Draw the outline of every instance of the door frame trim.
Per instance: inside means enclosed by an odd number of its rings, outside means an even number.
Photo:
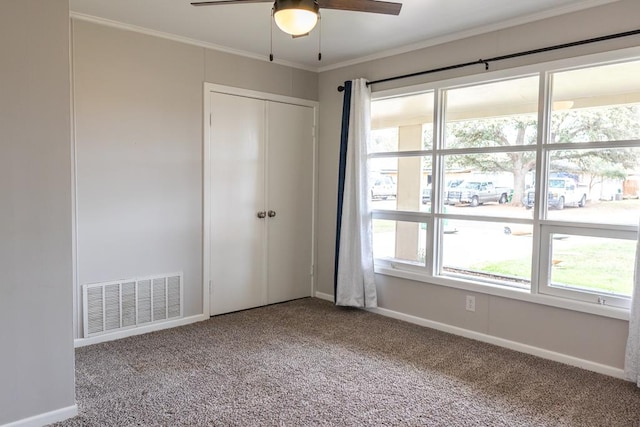
[[[313,178],[312,210],[311,243],[311,267],[310,295],[314,295],[316,284],[317,247],[316,242],[318,172],[317,164],[318,158],[318,149],[317,144],[318,136],[319,102],[298,98],[205,82],[203,93],[203,190],[202,198],[203,202],[202,273],[203,316],[210,317],[210,290],[211,278],[210,263],[211,249],[210,245],[211,235],[211,226],[210,222],[211,210],[210,182],[211,178],[211,113],[210,94],[214,92],[263,100],[303,106],[313,108],[314,121],[313,126],[313,160]]]

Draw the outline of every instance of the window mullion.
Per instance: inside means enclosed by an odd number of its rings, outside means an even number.
[[[446,91],[442,89],[436,89],[434,99],[434,148],[432,156],[432,186],[431,209],[434,214],[442,214],[442,200],[444,181],[444,160],[441,153],[445,145],[445,122],[446,100]],[[430,256],[427,259],[426,267],[431,275],[435,275],[439,273],[442,262],[442,254],[443,230],[442,221],[434,216],[431,216],[431,227],[427,229],[429,241],[427,242]]]
[[[543,190],[547,187],[548,156],[544,149],[550,138],[551,103],[552,85],[550,72],[541,72],[539,80],[538,131],[538,136],[536,150],[535,189],[537,199],[533,207],[532,271],[530,293],[535,294],[539,293],[541,281],[548,282],[548,275],[544,275],[548,268],[543,267],[549,263],[549,248],[541,238],[541,227],[540,223],[546,210],[546,194]]]
[[[453,148],[443,149],[439,154],[446,155],[458,155],[473,154],[496,153],[505,153],[520,152],[533,151],[536,147],[533,145],[524,145],[520,146],[516,145],[511,145],[509,146],[501,146],[483,147],[461,148]]]
[[[432,150],[418,150],[414,151],[400,151],[372,153],[367,155],[368,159],[383,158],[409,157],[418,157],[429,156],[432,154]]]

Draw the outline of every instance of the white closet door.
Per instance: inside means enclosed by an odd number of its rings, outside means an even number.
[[[267,220],[268,238],[268,303],[274,303],[303,297],[311,295],[312,226],[313,170],[313,133],[314,117],[313,108],[276,102],[268,102],[267,174],[268,178],[267,210],[276,215]]]
[[[265,210],[265,114],[266,102],[261,100],[212,92],[210,100],[211,104],[211,211],[210,220],[211,240],[210,263],[211,279],[210,308],[213,315],[264,305],[266,301],[266,267],[265,263],[266,237],[266,220],[258,218],[257,213]]]

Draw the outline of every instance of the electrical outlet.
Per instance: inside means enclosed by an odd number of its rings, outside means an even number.
[[[467,295],[466,298],[466,310],[469,311],[475,312],[475,296]]]

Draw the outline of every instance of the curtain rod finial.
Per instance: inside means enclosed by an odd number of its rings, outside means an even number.
[[[345,89],[345,87],[341,85],[342,86],[338,86],[337,90],[339,91],[337,92],[343,92]]]

